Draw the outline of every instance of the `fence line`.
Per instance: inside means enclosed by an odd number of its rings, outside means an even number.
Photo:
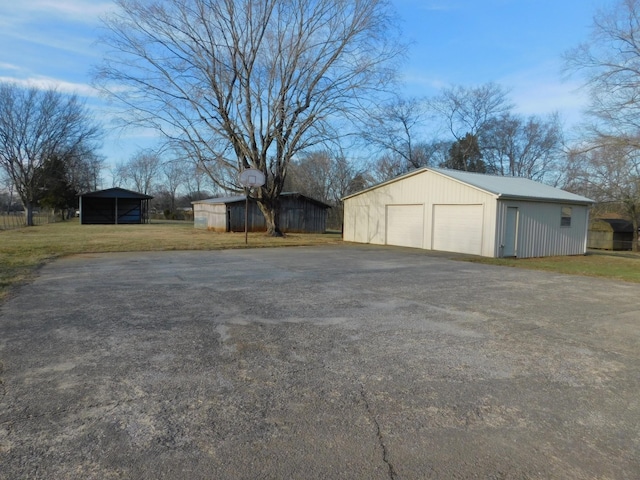
[[[0,214],[0,231],[14,229],[22,228],[26,226],[25,214],[22,212],[18,212],[7,214],[5,211]],[[42,213],[34,213],[33,217],[34,225],[42,225],[52,223],[54,223],[60,219],[51,213],[40,212]]]

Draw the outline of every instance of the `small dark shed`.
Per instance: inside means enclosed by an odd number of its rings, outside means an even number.
[[[141,224],[148,222],[148,203],[152,196],[139,193],[120,188],[111,188],[109,189],[86,193],[80,196],[80,224]]]
[[[593,219],[589,227],[588,236],[588,248],[594,249],[617,250],[631,250],[633,239],[633,226],[631,222],[623,219]]]
[[[322,202],[298,193],[282,193],[280,197],[281,208],[280,213],[280,227],[283,232],[296,233],[324,233],[326,229],[326,222],[327,212],[330,206]],[[227,197],[220,197],[192,202],[194,213],[194,226],[220,232],[245,232],[245,211],[246,199],[244,195]],[[255,232],[266,231],[266,221],[255,200],[249,199],[248,231]]]

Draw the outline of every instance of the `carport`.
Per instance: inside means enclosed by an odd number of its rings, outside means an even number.
[[[80,224],[140,224],[148,222],[148,202],[154,197],[121,188],[111,188],[109,189],[91,192],[79,196],[80,214]]]

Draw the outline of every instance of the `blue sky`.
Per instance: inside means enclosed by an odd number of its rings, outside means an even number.
[[[402,73],[405,83],[404,91],[409,96],[432,96],[441,88],[454,84],[475,86],[491,81],[510,89],[512,100],[520,113],[542,115],[558,111],[568,127],[579,121],[586,99],[577,79],[562,80],[562,53],[587,39],[592,18],[597,8],[610,6],[614,0],[391,0],[398,12],[404,37],[411,43],[408,57]],[[91,68],[101,60],[101,49],[96,43],[100,27],[99,16],[114,7],[107,0],[2,0],[0,6],[0,79],[47,87],[57,86],[60,90],[74,92],[85,98],[89,107],[95,109],[97,117],[109,128],[112,109],[90,86]],[[137,149],[152,146],[153,138],[143,132],[109,130],[103,151],[108,164],[118,163],[129,158]]]

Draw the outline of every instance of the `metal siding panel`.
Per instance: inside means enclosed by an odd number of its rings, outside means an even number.
[[[353,241],[361,243],[369,243],[370,239],[369,226],[369,207],[366,205],[356,205],[354,210],[353,225]]]
[[[292,197],[284,197],[281,204],[281,215],[280,220],[282,232],[299,233],[325,233],[327,209],[307,200],[303,197]]]
[[[344,241],[355,241],[354,238],[355,216],[356,216],[354,207],[356,200],[360,197],[355,197],[351,199],[345,199],[343,205],[343,234],[342,236]]]
[[[502,255],[506,257],[512,257],[517,255],[518,244],[517,243],[517,238],[519,218],[519,211],[518,207],[507,207],[506,212],[507,212],[504,230],[504,239]]]
[[[495,228],[495,234],[494,232],[495,244],[493,250],[493,257],[502,257],[502,246],[504,242],[504,231],[506,219],[506,211],[507,205],[501,201],[496,201]],[[516,240],[517,242],[520,240]]]
[[[586,239],[585,226],[588,222],[588,207],[572,205],[572,227],[560,227],[561,208],[564,204],[557,203],[529,202],[518,202],[508,201],[501,204],[500,215],[500,231],[498,235],[500,242],[504,243],[504,218],[506,214],[506,206],[518,207],[520,219],[518,235],[518,258],[570,255],[577,255],[585,253]]]

